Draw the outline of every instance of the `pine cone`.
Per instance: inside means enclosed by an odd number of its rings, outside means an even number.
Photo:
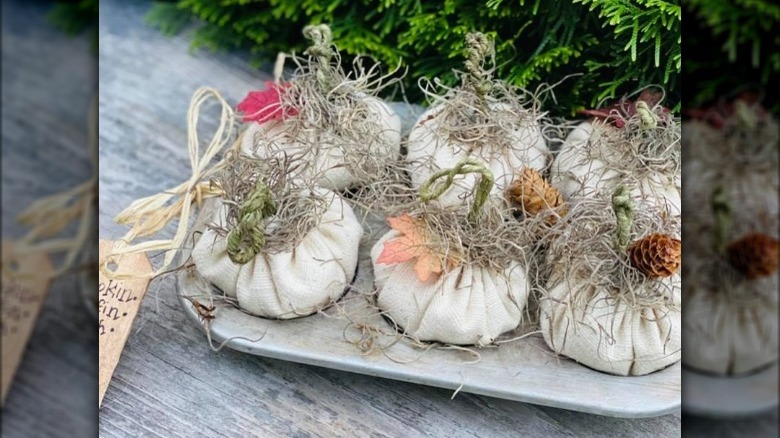
[[[631,264],[637,269],[652,278],[668,277],[676,273],[679,269],[681,262],[681,241],[664,234],[655,233],[644,237],[634,242],[628,249]]]
[[[726,249],[727,256],[730,263],[734,267],[748,279],[753,279],[770,275],[777,269],[780,256],[780,244],[778,240],[770,236],[764,234],[754,233],[743,237],[729,244]]]
[[[534,216],[546,210],[552,210],[559,216],[564,216],[567,212],[567,208],[563,198],[558,189],[552,186],[533,168],[526,167],[518,178],[511,184],[507,190],[507,197],[510,201],[519,205],[526,216]],[[554,224],[557,219],[556,215],[550,214],[546,220],[549,224]]]

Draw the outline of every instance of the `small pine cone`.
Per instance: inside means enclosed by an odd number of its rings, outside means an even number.
[[[764,234],[754,233],[743,237],[729,244],[726,249],[727,256],[730,263],[734,267],[748,279],[753,279],[770,275],[777,269],[780,256],[780,244],[778,240],[770,236]]]
[[[564,216],[567,212],[567,208],[563,198],[558,189],[552,186],[543,178],[539,172],[532,168],[526,167],[518,178],[511,184],[507,190],[507,198],[512,202],[521,206],[524,214],[527,216],[534,216],[546,210],[552,210],[556,212],[558,216]],[[546,221],[551,224],[554,224],[557,218],[555,215],[549,215]]]
[[[644,237],[634,242],[628,249],[629,256],[631,264],[649,277],[654,278],[668,277],[676,273],[679,269],[681,262],[681,240],[673,238],[665,234],[656,233]]]

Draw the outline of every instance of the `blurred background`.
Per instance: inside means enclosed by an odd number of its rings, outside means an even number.
[[[2,0],[2,239],[16,241],[28,235],[32,227],[18,224],[17,217],[35,201],[67,191],[89,180],[94,173],[89,150],[88,112],[97,90],[96,26],[97,22],[97,1],[89,2],[18,1]],[[78,266],[55,279],[44,302],[2,408],[2,437],[94,436],[97,432],[95,408],[97,401],[97,350],[96,317],[84,301]],[[59,236],[65,238],[73,237],[78,221],[73,221]],[[4,277],[3,288],[3,321],[12,307],[6,299]],[[51,254],[52,261],[62,263],[64,254]]]
[[[739,1],[689,0],[684,2],[683,63],[682,80],[685,85],[682,95],[683,197],[683,434],[693,436],[778,436],[778,255],[779,148],[778,121],[780,102],[773,83],[780,72],[780,40],[776,32],[780,19],[780,4],[768,1]]]

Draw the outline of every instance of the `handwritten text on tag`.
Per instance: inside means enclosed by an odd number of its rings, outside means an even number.
[[[0,393],[0,405],[5,404],[5,399],[25,350],[41,308],[49,290],[53,268],[48,256],[43,253],[24,255],[17,255],[13,253],[14,242],[3,240],[2,245],[2,259],[10,271],[4,271],[2,275],[2,301],[0,305],[0,330],[2,334],[2,379]]]
[[[146,293],[149,281],[148,276],[152,272],[152,268],[146,255],[142,253],[119,255],[109,263],[109,268],[119,275],[130,275],[138,278],[119,280],[105,277],[100,271],[98,285],[99,325],[99,405],[102,405],[102,400],[128,338],[132,325],[142,301]],[[101,260],[111,253],[114,242],[100,239],[99,250]]]

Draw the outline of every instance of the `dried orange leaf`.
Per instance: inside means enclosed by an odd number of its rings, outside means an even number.
[[[433,253],[426,245],[425,231],[423,222],[405,214],[399,217],[387,218],[391,228],[403,234],[385,242],[382,251],[377,259],[378,264],[394,264],[407,262],[416,258],[414,269],[420,282],[427,282],[433,275],[437,276],[443,272],[443,257]]]
[[[413,241],[407,236],[402,236],[386,241],[384,244],[383,251],[377,259],[377,263],[384,264],[393,264],[402,263],[414,259],[419,253],[419,245]]]
[[[426,282],[433,276],[438,276],[443,272],[442,263],[440,259],[429,253],[427,254],[423,254],[418,257],[414,267],[415,272],[421,282]]]
[[[402,234],[406,236],[419,235],[418,230],[419,225],[417,220],[414,219],[407,214],[403,214],[402,216],[398,217],[391,217],[387,219],[389,224],[392,229],[398,231]]]

